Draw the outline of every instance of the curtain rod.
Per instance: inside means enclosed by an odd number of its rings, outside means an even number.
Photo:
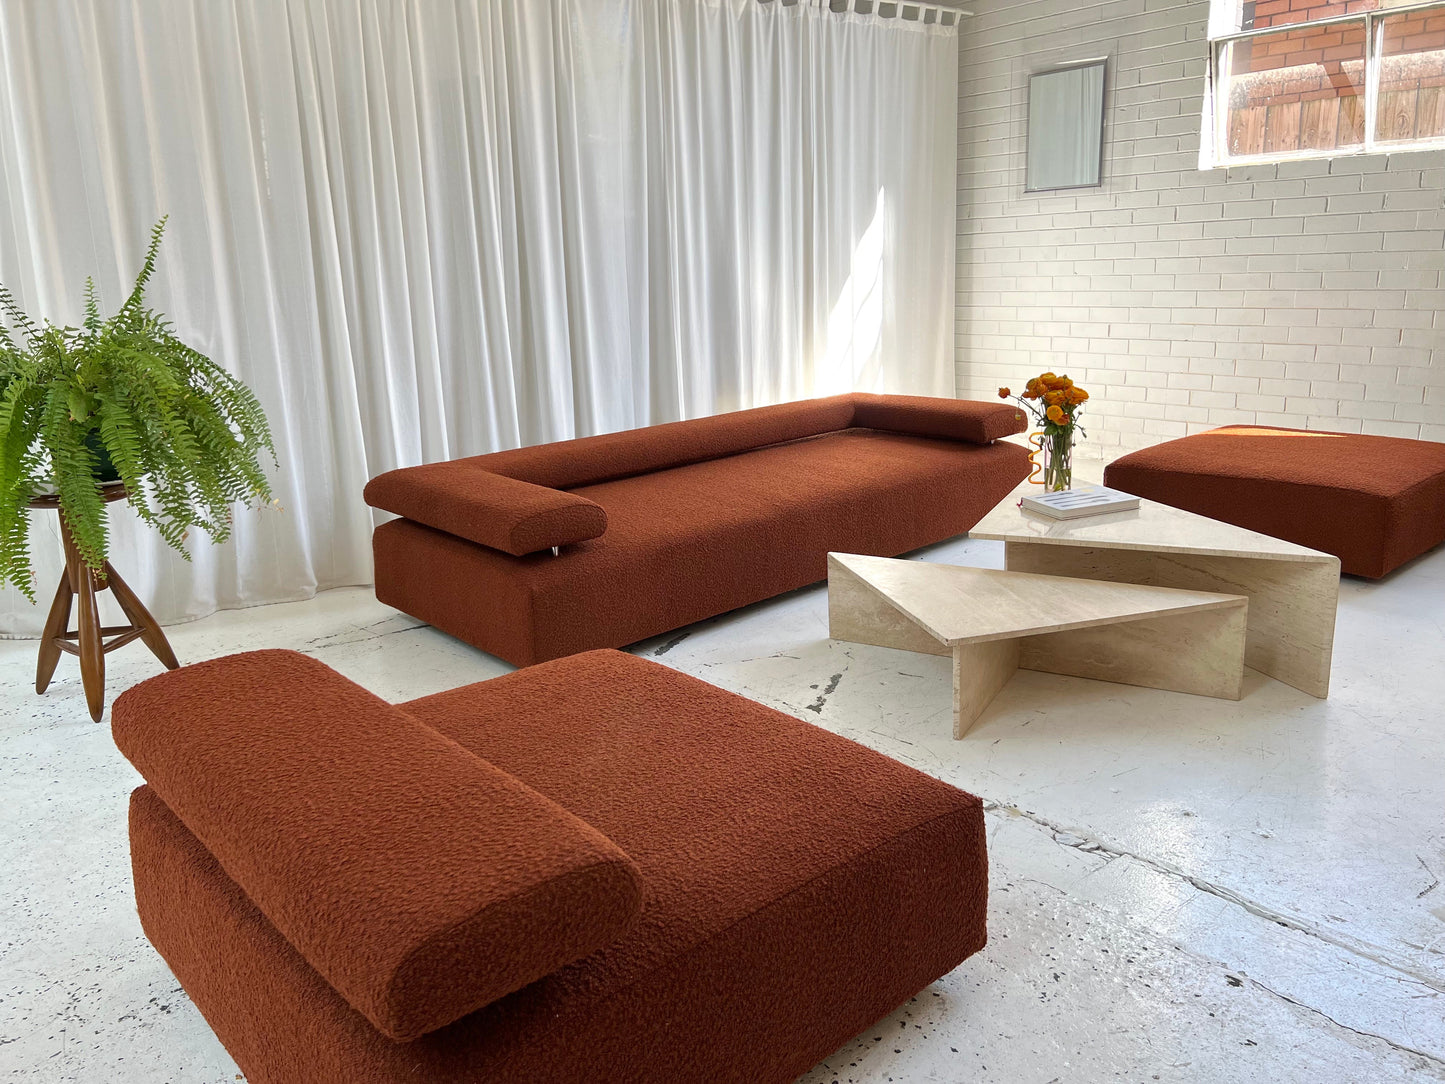
[[[976,13],[972,11],[939,4],[923,2],[915,2],[915,0],[872,0],[874,8],[886,3],[899,7],[910,7],[925,11],[930,10],[945,14],[951,14],[959,18],[971,17]]]
[[[900,9],[911,8],[921,12],[932,11],[941,15],[951,15],[955,17],[955,26],[961,18],[974,16],[973,11],[920,0],[863,0],[871,5],[872,14],[876,14],[879,7],[886,5]],[[810,2],[815,6],[831,10],[834,0],[793,0],[793,4]],[[846,9],[838,14],[855,11],[858,0],[846,0]],[[772,0],[759,0],[760,3],[774,2]],[[785,0],[778,0],[788,6],[792,6]]]

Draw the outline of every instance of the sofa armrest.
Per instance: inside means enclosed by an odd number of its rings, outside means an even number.
[[[510,775],[306,656],[286,651],[258,651],[198,664],[147,681],[118,697],[112,714],[115,741],[157,794],[284,937],[350,1004],[393,1040],[409,1040],[438,1028],[617,940],[641,912],[641,879],[630,858],[601,833]]]
[[[1010,404],[931,397],[855,393],[854,398],[854,426],[922,436],[987,444],[997,439],[1022,432],[1027,428],[1023,411]]]
[[[608,521],[603,507],[578,495],[525,482],[489,471],[466,459],[393,470],[370,480],[363,497],[369,505],[516,557],[602,536]]]

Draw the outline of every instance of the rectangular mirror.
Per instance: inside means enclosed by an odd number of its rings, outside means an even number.
[[[1096,186],[1101,183],[1103,105],[1106,61],[1100,59],[1033,74],[1029,80],[1026,179],[1025,192]]]

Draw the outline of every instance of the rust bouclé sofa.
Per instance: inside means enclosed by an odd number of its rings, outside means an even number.
[[[617,647],[824,579],[829,550],[892,556],[965,532],[1011,491],[1029,472],[1025,450],[1000,438],[1023,431],[1023,414],[1010,405],[921,397],[856,394],[785,404],[391,471],[369,482],[366,502],[401,518],[380,525],[374,537],[377,598],[516,665],[525,665],[594,648]]]
[[[113,707],[115,741],[147,780],[131,797],[130,831],[136,899],[144,930],[252,1084],[786,1084],[984,945],[987,869],[980,801],[855,743],[648,661],[605,649],[535,666],[490,681],[393,707],[310,658],[283,650],[246,653],[173,671],[126,691]]]

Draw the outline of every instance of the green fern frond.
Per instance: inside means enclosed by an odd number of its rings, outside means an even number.
[[[23,338],[23,345],[28,347],[37,333],[36,325],[17,302],[8,288],[0,282],[0,310]],[[4,333],[4,343],[9,347],[16,346],[9,334],[4,332],[4,325],[0,322],[0,333]]]
[[[145,258],[133,288],[114,320],[121,320],[126,315],[144,313],[144,291],[154,273],[158,253],[168,216],[163,216],[152,228]]]
[[[84,327],[90,331],[98,330],[100,323],[98,301],[93,277],[87,277],[84,295],[84,308],[85,312]]]
[[[49,454],[53,480],[59,497],[59,504],[80,556],[89,568],[100,569],[104,566],[108,536],[104,504],[95,481],[96,459],[84,440],[88,430],[71,416],[68,400],[68,388],[53,383],[48,390],[42,418],[42,436]]]

